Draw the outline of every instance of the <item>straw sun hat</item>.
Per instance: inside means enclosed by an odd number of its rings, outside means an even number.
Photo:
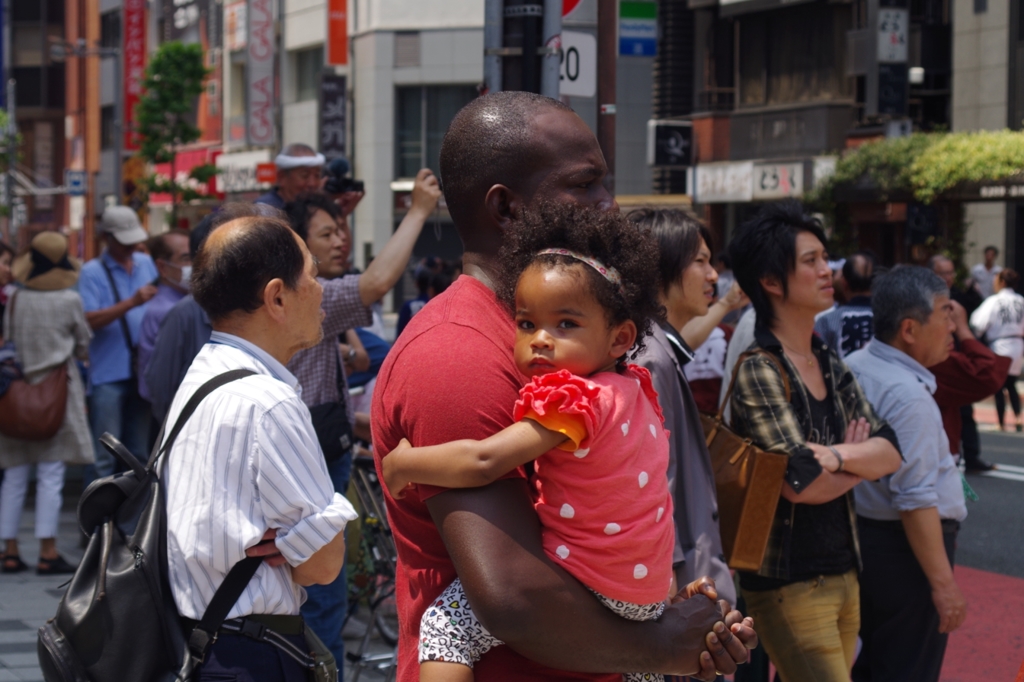
[[[72,287],[78,280],[81,263],[68,255],[68,239],[58,232],[45,231],[39,233],[33,238],[29,252],[15,259],[12,265],[12,273],[15,279],[29,289],[44,291],[54,291]]]

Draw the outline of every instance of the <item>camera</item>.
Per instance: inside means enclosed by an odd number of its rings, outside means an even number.
[[[331,161],[328,165],[325,172],[328,177],[324,185],[324,191],[328,194],[334,195],[350,192],[365,192],[364,182],[347,177],[350,170],[350,166],[347,160],[342,156]]]

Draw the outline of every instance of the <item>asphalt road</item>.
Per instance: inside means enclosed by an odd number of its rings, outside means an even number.
[[[960,531],[956,559],[956,564],[1024,579],[1024,481],[1024,435],[982,432],[982,459],[1005,467],[989,474],[968,476],[968,481],[980,498],[977,502],[968,501],[968,516]]]

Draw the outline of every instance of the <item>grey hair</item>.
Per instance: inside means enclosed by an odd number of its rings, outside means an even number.
[[[949,296],[949,290],[942,279],[929,269],[918,266],[899,265],[878,279],[873,287],[872,304],[874,333],[875,337],[883,342],[888,343],[894,339],[898,333],[902,321],[909,318],[925,324],[934,310],[934,300],[936,296]]]

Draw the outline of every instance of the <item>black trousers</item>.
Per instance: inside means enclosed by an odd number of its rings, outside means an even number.
[[[1004,425],[1004,417],[1006,406],[1006,397],[1004,397],[1004,390],[1009,398],[1011,408],[1015,416],[1020,418],[1021,412],[1021,404],[1020,397],[1016,388],[1016,383],[1019,377],[1011,375],[1006,380],[1003,387],[995,393],[994,397],[998,420],[1000,425]]]
[[[973,411],[973,405],[964,405],[960,409],[962,423],[961,442],[961,453],[966,463],[969,465],[978,461],[981,453],[980,439]]]
[[[932,602],[930,585],[914,554],[900,522],[879,522],[857,517],[864,569],[860,576],[861,606],[861,636],[863,647],[852,670],[852,682],[938,682],[948,637],[938,632],[940,618]],[[955,544],[959,523],[943,521],[943,536],[946,552],[952,566],[954,562]]]
[[[204,662],[198,668],[194,678],[195,682],[307,682],[309,678],[306,670],[293,659],[272,645],[243,636],[221,634],[211,646]],[[297,645],[304,651],[308,648],[302,635],[281,635]]]

